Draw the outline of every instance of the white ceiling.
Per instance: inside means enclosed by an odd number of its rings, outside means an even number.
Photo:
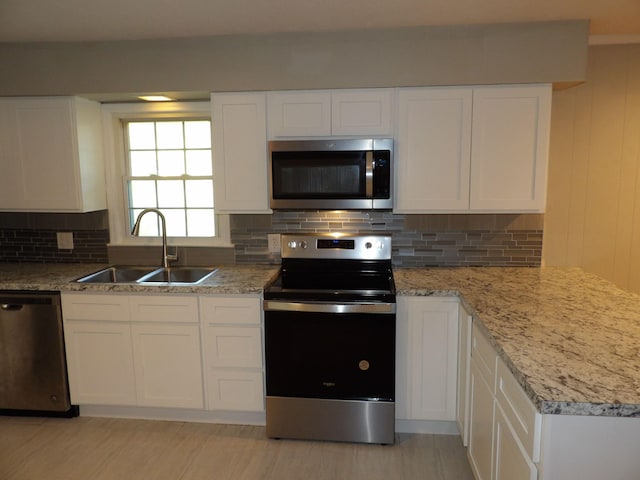
[[[640,0],[0,0],[0,42],[69,41],[96,41],[207,36],[211,35],[382,28],[408,26],[454,25],[563,20],[590,19],[590,35],[611,35],[635,39],[640,38]]]

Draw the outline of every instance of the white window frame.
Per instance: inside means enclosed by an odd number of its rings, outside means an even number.
[[[190,118],[199,117],[212,119],[210,101],[201,102],[168,102],[109,104],[102,104],[104,139],[105,167],[110,235],[110,245],[119,245],[144,246],[161,245],[161,237],[134,237],[128,229],[129,221],[127,210],[127,186],[123,179],[127,174],[125,138],[122,120],[176,118]],[[232,246],[230,235],[229,215],[215,213],[216,223],[216,237],[170,237],[169,241],[170,245],[185,246],[195,246],[228,247]],[[214,170],[214,190],[216,187],[216,179]]]

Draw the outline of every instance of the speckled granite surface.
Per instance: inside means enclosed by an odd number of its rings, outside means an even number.
[[[107,266],[98,264],[0,264],[0,289],[7,290],[50,290],[100,292],[128,292],[218,294],[258,294],[262,292],[263,288],[278,272],[280,266],[274,265],[265,265],[219,266],[217,272],[202,283],[197,285],[162,285],[112,284],[88,284],[72,283],[73,280]]]
[[[640,296],[622,290],[596,276],[588,274],[579,269],[551,268],[426,268],[422,269],[395,269],[394,276],[399,295],[460,295],[473,312],[478,324],[488,335],[492,343],[541,413],[558,414],[640,417]]]
[[[478,325],[487,333],[492,343],[541,413],[640,417],[640,296],[626,292],[603,280],[579,269],[479,267],[475,268],[398,268],[393,271],[398,295],[460,296],[473,313]],[[168,286],[88,284],[69,283],[74,279],[100,269],[106,265],[70,264],[0,264],[0,290],[35,290],[139,292],[217,294],[257,294],[278,272],[278,265],[236,266],[221,266],[216,274],[198,286]]]

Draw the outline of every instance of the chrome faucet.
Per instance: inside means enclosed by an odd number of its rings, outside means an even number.
[[[177,260],[177,246],[174,255],[169,255],[167,249],[166,222],[164,215],[158,209],[154,208],[147,208],[140,212],[136,220],[133,228],[131,234],[134,236],[139,236],[139,232],[141,220],[144,215],[148,213],[152,212],[157,214],[161,221],[162,243],[162,249],[163,261],[162,266],[168,269],[170,260]]]

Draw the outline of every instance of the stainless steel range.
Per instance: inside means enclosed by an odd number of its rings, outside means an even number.
[[[391,237],[384,235],[282,235],[282,266],[280,275],[264,290],[265,330],[267,436],[272,437],[390,444],[394,443],[395,419],[395,290],[391,266]]]

